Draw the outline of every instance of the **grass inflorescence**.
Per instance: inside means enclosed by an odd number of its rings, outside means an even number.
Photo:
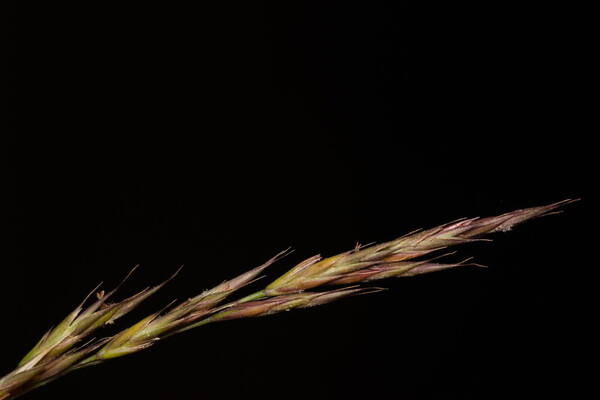
[[[559,208],[576,200],[569,199],[548,205],[517,210],[493,217],[463,219],[426,230],[419,230],[385,243],[362,246],[358,245],[352,250],[326,258],[316,255],[301,262],[268,284],[249,295],[233,301],[226,301],[241,288],[254,283],[268,267],[288,254],[289,250],[283,251],[261,265],[181,303],[151,314],[113,336],[99,339],[89,339],[95,331],[127,314],[177,275],[178,271],[167,280],[116,303],[108,302],[120,286],[107,293],[96,288],[60,323],[48,331],[24,357],[13,371],[0,379],[0,400],[14,399],[29,391],[54,380],[72,371],[140,351],[153,345],[160,340],[194,328],[220,321],[269,315],[298,308],[306,308],[324,304],[346,297],[376,292],[383,288],[364,285],[370,282],[395,277],[408,277],[468,265],[479,266],[468,259],[454,263],[443,263],[444,255],[439,253],[451,246],[487,239],[482,237],[491,233],[510,230],[513,226],[533,218],[556,213]],[[95,292],[96,300],[85,306]]]

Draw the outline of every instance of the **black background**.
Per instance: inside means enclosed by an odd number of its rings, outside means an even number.
[[[489,242],[461,247],[461,255],[473,255],[490,269],[469,268],[381,283],[390,291],[262,319],[230,321],[188,332],[141,353],[72,374],[22,398],[32,399],[234,399],[241,398],[340,399],[352,396],[428,399],[490,398],[494,395],[538,396],[580,388],[586,379],[578,375],[572,334],[581,329],[571,300],[580,283],[571,271],[586,272],[580,233],[587,227],[593,147],[586,136],[596,131],[590,98],[595,93],[587,11],[546,6],[412,6],[397,2],[294,2],[201,5],[150,4],[47,5],[20,11],[13,80],[15,96],[9,97],[10,126],[20,145],[6,148],[10,160],[8,244],[0,296],[6,316],[2,331],[2,372],[7,372],[49,327],[60,320],[102,279],[112,288],[135,263],[143,265],[123,289],[123,297],[163,279],[184,263],[183,272],[157,295],[116,325],[119,329],[176,298],[184,299],[261,263],[289,245],[297,251],[268,270],[272,277],[315,252],[328,256],[362,243],[387,241],[416,228],[429,227],[465,216],[484,216],[576,197],[584,198],[561,215],[532,221]]]

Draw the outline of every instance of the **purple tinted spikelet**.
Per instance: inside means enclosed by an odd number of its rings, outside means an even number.
[[[493,217],[465,219],[456,221],[423,231],[419,231],[388,242],[363,248],[359,247],[351,251],[324,259],[317,256],[307,259],[267,286],[263,293],[270,296],[297,292],[324,285],[356,283],[395,276],[410,276],[467,264],[462,263],[425,265],[423,261],[409,261],[438,250],[452,246],[479,240],[489,240],[480,237],[486,234],[507,230],[529,219],[551,214],[558,208],[577,200],[565,200],[545,206],[528,208],[507,213]]]
[[[377,292],[383,290],[382,288],[359,287],[354,286],[321,292],[304,292],[273,297],[242,303],[233,304],[229,307],[209,317],[206,322],[210,322],[223,321],[235,319],[267,316],[277,313],[297,308],[307,308],[328,303],[342,298],[354,295]]]
[[[155,313],[143,319],[131,327],[118,334],[102,347],[95,355],[83,361],[87,364],[92,364],[100,361],[125,355],[136,352],[151,346],[159,339],[170,335],[184,326],[188,326],[207,315],[215,312],[219,309],[218,304],[237,290],[252,282],[269,266],[287,254],[289,250],[285,250],[261,265],[230,280],[224,282],[180,304],[163,314]]]
[[[99,288],[97,287],[60,323],[55,327],[47,332],[20,362],[15,370],[6,376],[0,379],[0,400],[4,393],[14,393],[6,388],[15,387],[15,381],[19,382],[19,391],[25,390],[26,387],[36,387],[67,371],[77,362],[104,344],[107,340],[102,340],[87,344],[76,350],[72,350],[76,344],[102,326],[113,322],[133,309],[149,296],[153,294],[173,278],[177,273],[162,283],[153,287],[145,289],[137,294],[119,302],[108,304],[107,300],[114,294],[137,267],[136,265],[115,289],[106,294],[102,291],[97,294],[97,300],[87,307],[83,307],[89,297]]]

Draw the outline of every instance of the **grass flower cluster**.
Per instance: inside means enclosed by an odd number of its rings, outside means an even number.
[[[96,288],[60,323],[48,331],[24,357],[13,371],[0,379],[0,400],[14,399],[29,391],[54,380],[72,371],[143,350],[170,336],[214,322],[269,315],[297,308],[305,308],[325,304],[345,297],[381,291],[380,287],[366,286],[368,282],[395,277],[407,277],[467,265],[477,265],[466,260],[458,263],[444,263],[439,260],[446,254],[435,255],[442,250],[452,246],[479,240],[489,240],[482,237],[497,231],[507,231],[523,221],[557,212],[558,208],[575,200],[565,200],[553,204],[513,211],[495,217],[464,219],[445,224],[431,229],[413,232],[392,241],[375,245],[357,246],[352,250],[330,257],[313,256],[300,263],[264,287],[245,297],[231,301],[227,300],[239,289],[255,282],[265,269],[290,252],[284,251],[257,267],[179,304],[151,314],[113,336],[101,339],[89,339],[95,331],[127,314],[178,274],[153,287],[148,288],[126,299],[113,303],[108,302],[121,285],[107,293]],[[95,294],[96,300],[89,300]]]

